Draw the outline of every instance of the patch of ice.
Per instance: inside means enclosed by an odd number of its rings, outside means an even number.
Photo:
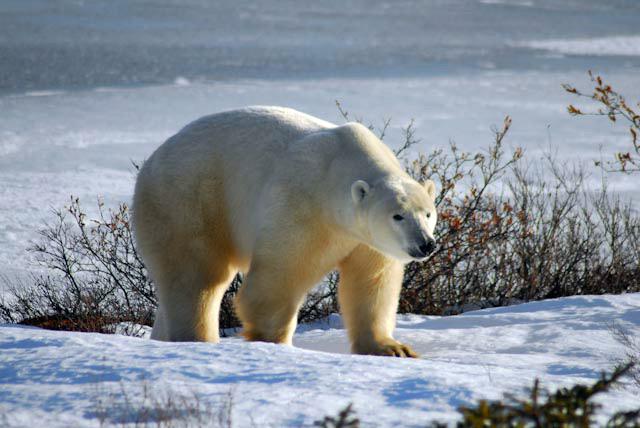
[[[516,46],[549,51],[561,54],[570,55],[603,56],[640,56],[640,36],[634,35],[632,36],[619,36],[596,38],[572,39],[561,39],[539,40],[515,43],[512,45]]]
[[[24,96],[31,97],[42,97],[59,95],[64,93],[64,91],[58,90],[43,90],[39,91],[28,91],[24,93]]]
[[[533,1],[527,0],[478,0],[480,4],[495,5],[515,6],[522,7],[533,7],[534,5]]]
[[[181,76],[179,76],[174,80],[174,84],[177,86],[187,86],[191,85],[191,81],[185,77]]]
[[[0,135],[0,157],[15,153],[19,151],[25,142],[24,138],[14,132],[6,131]]]
[[[97,87],[93,89],[94,92],[111,93],[121,92],[126,91],[126,88],[112,87]]]

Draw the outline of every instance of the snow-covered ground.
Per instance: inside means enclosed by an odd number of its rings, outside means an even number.
[[[10,426],[33,427],[45,420],[48,427],[98,426],[100,414],[108,414],[107,422],[134,421],[143,404],[150,406],[168,394],[192,404],[179,403],[187,408],[198,400],[201,408],[211,412],[227,405],[231,394],[233,426],[308,426],[325,415],[334,415],[351,401],[365,427],[425,426],[429,420],[453,421],[458,418],[457,406],[471,404],[478,398],[498,399],[505,391],[521,393],[538,378],[549,388],[594,381],[603,369],[608,371],[624,356],[625,348],[614,340],[609,326],[613,323],[633,335],[640,335],[640,293],[617,296],[580,296],[467,313],[450,317],[400,316],[396,337],[413,345],[423,355],[420,360],[347,355],[347,339],[337,314],[326,323],[300,327],[294,339],[295,347],[241,341],[235,338],[223,339],[221,344],[191,343],[167,343],[113,335],[58,332],[8,325],[0,326],[0,419]],[[638,389],[617,389],[599,399],[608,412],[638,407]]]
[[[583,161],[597,175],[591,161],[600,157],[601,145],[606,156],[629,145],[628,130],[624,127],[613,127],[603,118],[572,118],[566,112],[567,103],[576,102],[559,87],[564,82],[586,85],[587,77],[583,71],[555,73],[500,71],[485,71],[479,74],[414,78],[337,78],[290,80],[249,80],[152,86],[139,88],[116,88],[0,96],[0,267],[0,273],[12,276],[32,269],[26,249],[43,222],[51,218],[50,208],[62,208],[72,194],[81,198],[87,208],[95,208],[96,196],[103,196],[108,207],[131,199],[135,177],[130,161],[143,161],[164,140],[194,118],[213,112],[250,105],[285,105],[336,122],[342,122],[334,102],[337,98],[355,115],[380,126],[385,118],[393,118],[387,141],[393,145],[400,141],[400,128],[414,118],[421,142],[415,150],[426,151],[445,146],[452,140],[465,150],[480,150],[492,141],[491,125],[499,125],[507,114],[514,118],[508,145],[525,147],[529,159],[534,160],[551,147],[562,160]],[[637,75],[610,73],[608,77],[629,94],[640,94]],[[615,189],[629,196],[639,196],[634,177],[618,176],[612,183]]]

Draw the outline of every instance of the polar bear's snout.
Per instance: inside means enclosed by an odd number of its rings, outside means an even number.
[[[408,252],[411,257],[421,260],[425,258],[430,255],[434,251],[436,247],[436,243],[434,239],[428,236],[424,235],[417,239],[414,245]]]

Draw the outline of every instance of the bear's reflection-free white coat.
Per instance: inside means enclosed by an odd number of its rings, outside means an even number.
[[[218,315],[222,296],[237,272],[246,274],[235,305],[247,339],[291,344],[298,310],[307,292],[333,269],[340,269],[339,301],[354,353],[415,357],[411,348],[392,339],[404,265],[408,261],[424,259],[434,247],[433,232],[436,221],[434,183],[419,184],[406,173],[390,149],[365,127],[354,122],[339,126],[291,109],[276,107],[253,107],[206,116],[191,123],[159,147],[140,169],[134,194],[133,217],[137,245],[157,289],[159,303],[152,338],[171,341],[218,341]]]

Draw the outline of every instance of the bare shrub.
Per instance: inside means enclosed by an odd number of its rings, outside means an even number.
[[[334,271],[329,274],[320,285],[317,286],[307,297],[298,314],[298,320],[301,322],[311,322],[328,317],[330,314],[338,312],[337,289],[339,282],[339,273]]]
[[[353,410],[353,404],[351,403],[341,410],[336,417],[330,416],[326,416],[321,420],[314,422],[314,426],[325,428],[356,428],[360,427],[360,423],[359,419],[355,416],[355,412]]]
[[[437,234],[441,246],[426,262],[409,264],[401,305],[402,310],[409,312],[440,313],[446,309],[460,312],[467,304],[477,307],[503,305],[516,301],[526,301],[579,294],[621,293],[640,290],[640,220],[629,204],[608,193],[605,183],[595,192],[585,185],[585,172],[579,167],[566,167],[549,156],[543,165],[525,165],[520,161],[521,153],[517,150],[506,158],[500,149],[505,126],[488,152],[488,157],[475,155],[476,162],[467,169],[456,167],[471,156],[452,151],[452,162],[430,159],[417,163],[425,178],[438,177],[443,184],[437,210],[441,213]],[[454,165],[452,174],[440,165]],[[461,184],[467,177],[466,186],[456,186],[455,176]]]
[[[221,302],[221,305],[219,313],[219,332],[221,337],[226,337],[231,334],[228,334],[229,330],[233,330],[233,335],[235,334],[235,330],[241,326],[241,322],[237,317],[234,306],[234,298],[238,291],[242,283],[242,274],[237,274],[234,278],[231,284],[225,293]]]
[[[407,164],[407,171],[418,181],[433,180],[439,184],[440,192],[435,199],[439,217],[436,235],[439,245],[435,252],[423,263],[410,263],[406,270],[400,305],[400,312],[431,313],[441,314],[446,308],[485,301],[491,299],[504,302],[506,291],[494,285],[498,280],[495,267],[504,264],[503,254],[492,252],[492,246],[499,246],[514,236],[521,213],[514,210],[505,195],[493,193],[492,188],[515,165],[522,155],[522,151],[517,149],[507,156],[504,152],[503,142],[512,121],[507,116],[501,129],[495,131],[495,141],[486,152],[473,154],[460,151],[453,142],[447,151],[438,148],[427,155],[421,155]]]
[[[461,418],[454,424],[447,424],[436,421],[404,421],[412,425],[422,425],[434,428],[454,427],[459,428],[494,427],[576,427],[588,428],[598,426],[594,418],[602,408],[594,398],[610,391],[632,370],[634,364],[626,364],[615,369],[610,375],[603,372],[598,380],[588,385],[580,384],[551,391],[542,388],[537,378],[528,392],[528,397],[519,398],[514,393],[505,393],[503,399],[491,401],[481,399],[471,405],[458,407]],[[328,415],[321,421],[316,422],[316,426],[331,428],[344,427],[358,427],[359,423],[352,405],[350,404],[333,417]],[[605,426],[620,428],[635,428],[640,426],[640,408],[632,410],[613,413]]]
[[[625,349],[625,354],[623,359],[619,364],[623,366],[630,365],[629,376],[636,388],[640,389],[640,340],[624,329],[617,323],[613,322],[609,325],[609,329],[613,336]]]
[[[541,388],[539,380],[535,380],[527,398],[519,399],[511,394],[506,394],[504,399],[490,402],[485,400],[481,400],[474,406],[458,408],[463,418],[456,426],[461,427],[500,426],[508,427],[521,426],[543,427],[550,426],[590,427],[595,425],[595,415],[602,406],[595,402],[594,397],[607,392],[615,385],[632,369],[632,364],[616,368],[610,375],[602,373],[599,380],[589,385],[577,384],[570,388],[560,388],[553,392]],[[627,412],[617,412],[609,420],[606,426],[623,427],[636,427],[640,421],[640,408]]]
[[[447,150],[439,149],[407,159],[407,149],[418,143],[412,121],[402,130],[403,138],[396,152],[404,161],[408,173],[418,181],[431,179],[439,184],[440,192],[436,199],[439,217],[436,233],[439,246],[426,262],[409,264],[406,269],[399,312],[431,314],[453,314],[469,309],[506,305],[511,303],[579,294],[621,293],[640,290],[640,220],[630,204],[608,193],[604,180],[599,189],[592,190],[585,184],[586,174],[580,165],[561,164],[550,155],[541,163],[523,163],[524,152],[519,148],[507,151],[504,143],[512,121],[507,116],[501,127],[494,129],[494,140],[484,152],[472,153],[461,151],[453,142]],[[383,138],[390,122],[386,119],[382,128],[368,127]],[[351,116],[339,103],[338,107],[345,120]]]
[[[593,91],[589,94],[579,90],[568,84],[562,84],[563,88],[569,93],[595,101],[600,107],[594,111],[583,111],[573,105],[568,105],[568,111],[571,115],[578,116],[593,115],[606,117],[613,123],[617,123],[620,118],[629,128],[631,143],[631,151],[615,153],[613,161],[609,161],[602,165],[601,161],[596,161],[596,166],[601,166],[609,172],[618,172],[635,173],[640,172],[640,143],[638,139],[640,132],[640,103],[636,103],[638,110],[625,100],[624,96],[616,91],[599,76],[589,71],[589,77],[594,87]]]
[[[140,333],[140,325],[151,325],[156,302],[153,285],[134,245],[127,204],[121,204],[116,210],[106,210],[102,201],[98,200],[98,216],[90,221],[81,207],[78,199],[72,197],[68,207],[54,212],[54,221],[48,224],[40,231],[41,239],[30,248],[38,265],[45,269],[46,273],[32,276],[31,284],[9,284],[9,295],[0,304],[0,313],[4,320],[54,329],[88,331],[112,333],[117,331],[135,335]]]

